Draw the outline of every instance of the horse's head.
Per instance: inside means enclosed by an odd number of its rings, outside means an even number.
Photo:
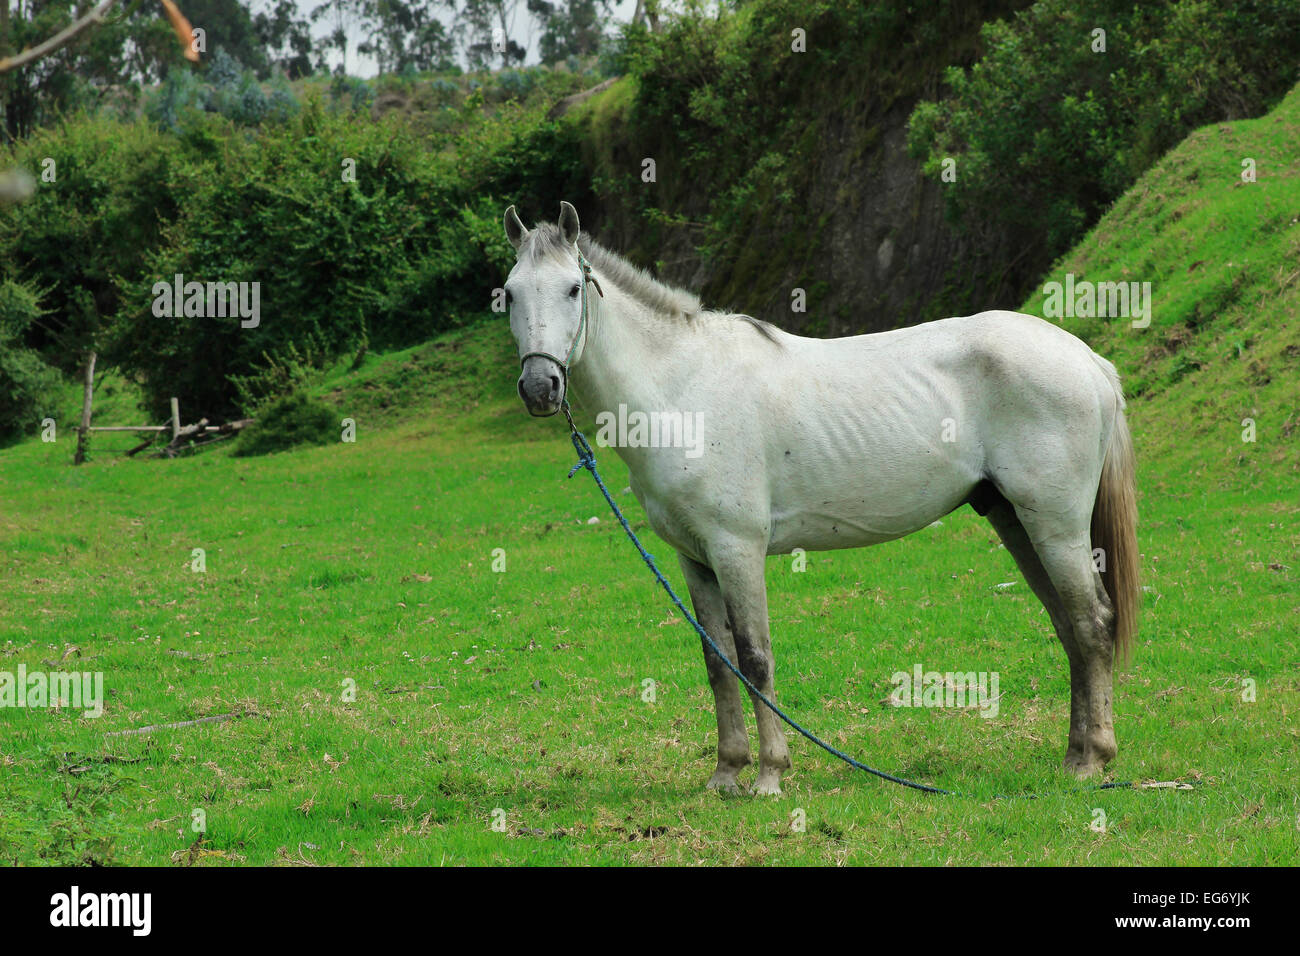
[[[504,213],[505,232],[518,257],[504,286],[512,330],[522,363],[517,392],[533,416],[552,416],[565,400],[569,369],[580,359],[586,343],[584,274],[577,242],[580,230],[577,211],[569,202],[562,202],[558,224],[544,223],[531,230],[525,228],[512,204]]]

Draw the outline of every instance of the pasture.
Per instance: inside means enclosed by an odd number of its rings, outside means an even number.
[[[1300,809],[1294,785],[1297,693],[1294,570],[1278,569],[1297,553],[1295,483],[1281,470],[1199,489],[1153,460],[1141,461],[1145,608],[1133,664],[1117,675],[1116,726],[1121,750],[1106,779],[1192,782],[1194,790],[1109,791],[994,801],[992,795],[1073,788],[1058,766],[1068,711],[1067,665],[1043,613],[986,523],[965,507],[922,534],[869,550],[811,554],[801,574],[787,557],[768,560],[779,699],[800,719],[868,764],[972,795],[942,798],[908,791],[852,770],[792,736],[793,768],[778,799],[726,798],[704,790],[715,742],[712,703],[696,638],[669,608],[585,475],[564,479],[573,453],[558,420],[530,421],[517,403],[510,339],[503,326],[483,325],[327,378],[320,388],[358,421],[357,442],[248,460],[218,452],[171,462],[128,462],[106,454],[87,468],[67,468],[67,442],[26,444],[3,452],[3,667],[103,671],[106,711],[97,721],[64,711],[0,709],[0,854],[7,863],[267,865],[567,863],[790,864],[1281,864],[1296,858]],[[891,675],[918,662],[931,671],[998,671],[1002,696],[995,720],[971,710],[890,707]],[[607,449],[598,462],[656,555],[672,554],[639,520],[622,465]],[[221,714],[238,715],[219,723],[112,738],[106,732]],[[1175,422],[1133,413],[1136,439]],[[206,573],[189,569],[194,547],[206,549]],[[504,549],[505,572],[492,571],[495,548]]]
[[[356,424],[356,440],[250,458],[234,457],[228,445],[166,461],[122,458],[133,436],[94,437],[87,465],[71,467],[80,394],[65,381],[54,443],[31,430],[0,449],[0,673],[74,671],[103,674],[104,712],[0,706],[0,861],[7,865],[285,866],[562,864],[805,865],[1292,865],[1300,851],[1300,493],[1300,271],[1300,88],[1265,116],[1200,128],[1143,175],[1043,278],[1149,282],[1154,289],[1149,328],[1110,315],[1058,319],[1120,370],[1137,454],[1143,605],[1131,661],[1115,673],[1114,724],[1120,750],[1102,780],[1189,784],[1190,789],[1087,790],[1060,769],[1069,718],[1069,668],[1044,612],[986,521],[964,506],[918,534],[873,548],[767,559],[777,700],[820,736],[874,767],[961,794],[918,794],[851,769],[795,735],[781,797],[727,796],[705,790],[717,747],[713,704],[696,635],[669,605],[585,473],[565,479],[575,459],[561,419],[530,420],[515,392],[519,363],[504,316],[396,310],[395,325],[426,319],[424,344],[320,361],[304,389]],[[497,281],[498,196],[472,182],[448,204],[466,207],[435,247],[408,251],[438,268],[364,300],[425,303],[427,290],[454,291],[478,310]],[[193,215],[195,250],[262,241],[257,260],[326,262],[320,238],[269,243],[310,223],[334,239],[356,196],[301,186],[274,196],[336,198],[343,212],[290,218],[256,206],[258,220],[286,233],[226,229],[221,216]],[[995,672],[998,707],[893,707],[894,674]],[[595,449],[606,482],[679,591],[683,581],[670,548],[651,532],[613,449]],[[470,161],[448,149],[438,163],[473,171],[477,148],[512,173],[549,141],[462,138]],[[138,422],[142,389],[114,370],[98,386],[96,422]],[[422,190],[381,192],[412,219],[376,215],[376,236],[424,235]],[[300,269],[276,293],[339,315],[338,289]],[[294,126],[246,149],[257,164],[300,153]],[[598,125],[639,94],[625,82],[578,119]],[[377,275],[393,244],[360,241],[352,275]],[[378,138],[383,129],[308,112],[304,119]],[[216,380],[204,362],[177,363],[195,390]],[[754,286],[756,272],[738,269],[714,288]],[[172,383],[163,364],[135,383]],[[770,248],[742,260],[768,268]],[[1044,315],[1041,291],[1021,308]],[[829,78],[855,71],[810,63]],[[786,305],[786,287],[759,303]],[[86,230],[94,250],[117,248]],[[339,157],[321,142],[333,178]]]

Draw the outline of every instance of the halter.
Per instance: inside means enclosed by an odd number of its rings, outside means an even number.
[[[581,271],[581,317],[579,327],[565,359],[561,361],[558,357],[543,351],[532,351],[520,356],[521,367],[527,358],[535,356],[545,357],[553,361],[561,368],[564,378],[564,397],[561,402],[567,415],[567,390],[568,370],[581,338],[585,346],[585,339],[588,322],[588,306],[587,283],[593,284],[598,294],[603,298],[603,290],[592,272],[591,266],[579,249],[577,258]]]

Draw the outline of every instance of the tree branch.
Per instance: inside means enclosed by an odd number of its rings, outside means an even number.
[[[119,0],[104,0],[98,6],[54,36],[35,47],[29,48],[14,56],[0,59],[0,73],[7,72],[44,57],[56,51],[93,25],[103,21],[107,11]],[[164,13],[172,26],[183,49],[185,58],[197,63],[199,57],[192,44],[191,26],[172,0],[160,0],[164,9]],[[9,0],[0,0],[5,3]]]
[[[105,0],[101,4],[57,34],[39,45],[28,49],[12,57],[7,57],[0,61],[0,73],[7,72],[48,55],[62,47],[91,26],[102,21],[109,8],[115,4],[118,0]]]

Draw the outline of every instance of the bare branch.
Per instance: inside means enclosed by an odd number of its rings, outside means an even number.
[[[14,56],[0,60],[0,73],[7,72],[44,57],[56,51],[93,25],[103,21],[107,12],[119,0],[104,0],[98,6],[54,36],[35,47],[29,48]],[[165,14],[182,46],[186,58],[194,62],[200,58],[192,46],[191,26],[172,0],[160,0]]]
[[[57,34],[39,45],[28,49],[12,57],[7,57],[0,61],[0,73],[7,72],[48,55],[62,47],[91,26],[101,22],[109,9],[118,0],[105,0],[101,4]]]

